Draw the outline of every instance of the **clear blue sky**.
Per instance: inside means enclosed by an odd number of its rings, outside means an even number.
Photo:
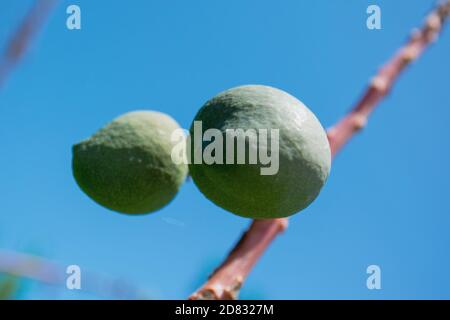
[[[330,126],[352,106],[377,68],[403,43],[412,28],[419,25],[434,1],[370,1],[356,0],[298,1],[238,0],[216,1],[97,1],[80,0],[61,2],[32,49],[0,93],[0,247],[40,254],[65,264],[78,264],[83,269],[126,279],[140,285],[159,298],[185,298],[214,265],[221,260],[250,221],[233,215],[217,207],[204,198],[192,182],[187,182],[175,200],[163,210],[149,216],[133,217],[116,214],[97,205],[79,190],[71,174],[71,145],[90,135],[114,117],[132,110],[146,108],[170,113],[185,129],[205,101],[224,89],[245,84],[265,84],[284,89],[299,98],[315,112],[325,127]],[[394,90],[372,117],[368,126],[335,160],[329,180],[320,196],[309,208],[293,217],[287,232],[277,239],[255,268],[242,291],[244,297],[278,299],[331,298],[450,298],[450,201],[450,124],[450,28],[446,29],[439,42],[403,75]],[[2,46],[28,9],[31,1],[2,0],[0,12],[0,39]],[[30,283],[22,298],[80,298],[86,295],[63,291],[57,294]],[[77,3],[82,8],[82,31],[70,31],[65,28],[66,6]],[[372,32],[366,28],[366,7],[375,3],[382,8],[382,30]],[[382,291],[369,291],[366,287],[366,267],[373,263],[382,268]]]

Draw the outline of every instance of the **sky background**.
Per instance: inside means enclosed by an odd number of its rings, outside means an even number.
[[[366,1],[362,0],[280,1],[256,0],[84,1],[61,1],[30,51],[0,92],[0,248],[38,254],[67,265],[76,264],[86,270],[130,281],[160,299],[184,299],[201,283],[235,243],[250,221],[230,214],[204,198],[192,181],[186,183],[174,201],[158,213],[137,217],[121,215],[102,208],[81,192],[73,179],[71,169],[71,147],[119,115],[137,109],[151,109],[169,113],[186,129],[203,102],[226,89],[243,84],[265,84],[283,89],[300,99],[316,114],[325,127],[331,126],[357,101],[370,78],[404,41],[414,27],[419,26],[435,1]],[[242,297],[272,299],[307,299],[450,298],[450,169],[450,88],[450,28],[446,28],[441,38],[422,58],[403,74],[392,93],[375,112],[365,131],[355,138],[334,161],[330,177],[318,199],[307,209],[291,218],[288,231],[277,239],[256,266],[242,289]],[[1,0],[0,9],[0,49],[4,45],[29,8],[32,1]],[[29,281],[19,298],[97,298],[84,293],[52,289]],[[80,5],[82,12],[82,30],[71,31],[66,28],[66,7],[71,4]],[[368,4],[378,4],[382,11],[382,30],[367,30],[366,24]],[[380,265],[382,272],[382,290],[368,290],[366,268],[372,264]]]

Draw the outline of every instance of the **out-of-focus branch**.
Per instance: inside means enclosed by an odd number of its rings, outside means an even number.
[[[18,63],[24,55],[29,47],[33,39],[42,27],[52,9],[58,0],[37,0],[15,33],[10,40],[6,47],[6,49],[0,61],[0,89],[4,85],[5,81],[13,69]]]
[[[4,273],[34,280],[39,282],[64,288],[66,287],[66,281],[69,276],[66,272],[66,268],[50,260],[36,256],[12,251],[0,250],[0,273]],[[93,294],[97,296],[109,299],[149,299],[149,294],[120,279],[112,279],[86,271],[82,268],[81,273],[81,286],[82,292]]]
[[[364,127],[369,116],[378,104],[389,92],[398,76],[409,64],[420,56],[430,43],[437,39],[444,23],[450,15],[450,0],[446,0],[439,5],[427,18],[423,27],[419,30],[415,30],[406,44],[398,51],[396,55],[384,65],[373,79],[360,100],[348,114],[328,131],[328,137],[333,157],[345,144],[356,133]],[[193,300],[212,299],[236,299],[240,288],[251,270],[258,260],[278,234],[285,230],[288,223],[288,219],[277,219],[273,220],[255,220],[223,263],[216,270],[202,287],[189,298]]]

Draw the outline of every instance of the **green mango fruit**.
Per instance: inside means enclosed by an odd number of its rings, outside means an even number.
[[[194,182],[205,196],[219,206],[237,215],[255,219],[265,219],[286,217],[294,214],[307,207],[317,197],[329,174],[331,165],[331,153],[326,133],[315,115],[302,103],[290,94],[272,87],[257,85],[247,85],[227,90],[207,102],[198,112],[190,129],[191,142],[188,151],[190,160],[189,171]],[[195,161],[195,155],[204,155],[207,150],[211,151],[211,144],[220,137],[202,139],[201,143],[194,143],[198,137],[196,127],[200,122],[203,133],[210,129],[217,129],[222,133],[223,147],[218,146],[211,155],[215,156],[222,150],[224,159],[206,163]],[[250,163],[250,153],[257,149],[273,155],[278,154],[278,163],[274,164],[275,170],[269,174],[263,174],[263,170],[270,165],[260,160],[256,163]],[[238,163],[237,142],[227,147],[229,136],[227,132],[242,128],[242,131],[234,136],[245,141],[245,163]],[[256,140],[244,134],[247,129],[252,129],[259,133]],[[261,134],[264,130],[275,133],[267,139]]]
[[[171,141],[171,136],[174,131],[180,128],[176,121],[166,114],[150,111],[137,111],[128,113],[117,118],[86,140],[74,145],[72,166],[74,176],[79,186],[88,196],[101,205],[115,211],[128,214],[143,214],[155,211],[165,206],[174,198],[187,175],[187,164],[174,164],[171,158],[171,152],[174,145]]]

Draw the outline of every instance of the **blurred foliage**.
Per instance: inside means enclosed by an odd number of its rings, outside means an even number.
[[[0,274],[0,300],[11,300],[16,298],[19,291],[20,283],[19,285],[20,280],[18,277],[10,275]]]

